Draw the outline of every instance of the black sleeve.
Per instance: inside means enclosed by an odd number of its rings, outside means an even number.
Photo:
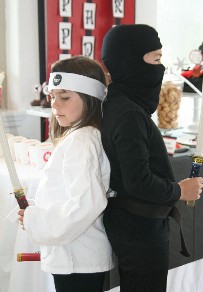
[[[149,166],[149,140],[151,133],[151,128],[149,119],[141,112],[132,110],[123,116],[119,121],[114,132],[114,137],[113,137],[115,144],[117,156],[120,165],[124,187],[128,193],[138,199],[150,202],[156,204],[167,205],[171,205],[179,199],[180,195],[180,187],[177,183],[173,182],[166,178],[155,175]],[[162,168],[164,169],[164,165],[160,165],[160,173]],[[158,141],[154,141],[154,143],[158,143]],[[159,151],[158,146],[156,151]]]

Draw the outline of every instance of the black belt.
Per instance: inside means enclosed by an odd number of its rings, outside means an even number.
[[[159,206],[153,205],[154,206],[147,204],[139,203],[127,197],[119,196],[118,196],[111,199],[115,200],[115,204],[121,208],[125,209],[127,211],[132,214],[141,216],[145,217],[154,218],[166,219],[169,215],[170,211],[171,211],[172,207]]]
[[[119,207],[124,210],[132,214],[136,215],[150,218],[165,219],[169,217],[173,218],[179,226],[180,228],[181,249],[180,253],[184,256],[186,257],[190,257],[190,254],[187,249],[184,238],[182,230],[182,223],[181,214],[178,209],[174,206],[172,207],[158,206],[150,205],[139,203],[129,198],[125,197],[118,196],[116,197],[109,198],[109,201],[112,202]]]

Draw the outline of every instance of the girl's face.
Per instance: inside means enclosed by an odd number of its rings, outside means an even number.
[[[72,91],[66,90],[57,89],[53,89],[50,95],[51,97],[51,105],[53,114],[57,120],[60,126],[65,127],[69,126],[73,123],[77,122],[82,119],[83,106],[83,102],[81,98],[78,93]]]

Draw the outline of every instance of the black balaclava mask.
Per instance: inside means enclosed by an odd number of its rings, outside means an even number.
[[[102,48],[102,59],[111,76],[112,82],[109,87],[109,90],[118,94],[124,92],[127,96],[127,97],[142,107],[148,114],[152,114],[156,109],[158,105],[161,86],[165,68],[162,64],[154,65],[146,63],[143,59],[143,57],[146,53],[157,50],[162,48],[158,34],[156,30],[148,25],[140,24],[136,24],[134,25],[118,25],[108,31],[104,38]]]

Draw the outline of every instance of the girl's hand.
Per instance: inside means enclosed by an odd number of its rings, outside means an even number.
[[[24,209],[20,209],[18,212],[18,216],[19,214],[18,218],[19,222],[22,227],[23,230],[25,230],[23,223],[24,217],[24,212],[25,210]]]

